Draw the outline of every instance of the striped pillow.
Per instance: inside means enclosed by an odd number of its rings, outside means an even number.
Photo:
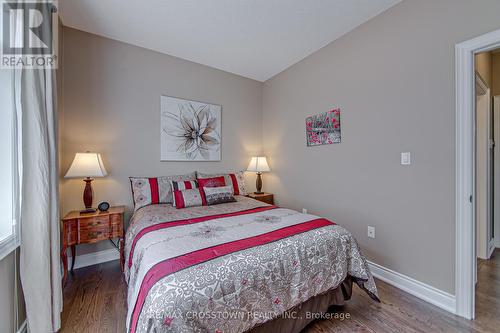
[[[196,189],[198,188],[198,184],[196,180],[190,180],[178,181],[172,180],[171,182],[170,180],[173,196],[173,206],[176,207],[176,191],[180,191],[187,190]]]
[[[174,202],[174,206],[178,209],[190,207],[206,205],[204,194],[202,188],[196,188],[192,189],[176,190],[173,192]]]
[[[195,180],[171,180],[170,183],[172,188],[172,192],[174,191],[188,189],[193,189],[198,188],[198,182]]]
[[[224,176],[225,181],[225,185],[232,187],[232,191],[234,195],[241,195],[245,196],[247,193],[244,176],[244,171],[239,171],[241,172],[222,174],[210,174],[198,173],[198,182],[202,179]]]
[[[189,174],[181,175],[158,177],[129,177],[130,180],[134,205],[134,212],[145,206],[154,204],[173,203],[172,187],[170,181],[175,180],[196,180],[196,172],[194,172]]]

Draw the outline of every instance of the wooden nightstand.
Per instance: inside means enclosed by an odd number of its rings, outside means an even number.
[[[82,214],[78,211],[73,211],[67,214],[62,220],[61,230],[62,234],[61,238],[62,246],[61,257],[64,269],[63,284],[66,282],[68,266],[67,252],[67,248],[71,246],[72,260],[71,272],[73,271],[76,257],[76,245],[87,243],[95,243],[100,241],[109,240],[113,238],[119,238],[118,244],[120,255],[120,261],[122,272],[124,268],[124,216],[125,206],[117,206],[115,207],[110,207],[107,212],[102,212],[98,211],[94,213],[86,214]]]
[[[274,205],[274,195],[269,193],[255,194],[257,193],[249,193],[247,196],[262,202]]]

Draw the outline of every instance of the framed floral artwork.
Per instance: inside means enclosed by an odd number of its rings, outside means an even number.
[[[312,116],[306,118],[306,136],[307,146],[312,146],[329,144],[340,143],[341,141],[340,109],[336,108],[324,113]]]
[[[221,116],[222,106],[167,96],[161,96],[161,161],[221,161]]]

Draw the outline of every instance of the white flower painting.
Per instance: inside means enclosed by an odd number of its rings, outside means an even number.
[[[161,96],[161,161],[221,161],[221,106],[166,96]]]

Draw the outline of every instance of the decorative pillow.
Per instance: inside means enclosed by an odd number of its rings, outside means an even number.
[[[225,178],[222,176],[218,177],[216,177],[208,178],[198,179],[198,185],[200,188],[209,187],[217,187],[226,186]]]
[[[222,203],[236,202],[236,200],[233,196],[233,191],[231,186],[223,186],[221,187],[204,187],[203,189],[205,196],[206,204],[209,205],[221,204]]]
[[[193,189],[198,188],[198,184],[197,180],[171,180],[170,183],[172,188],[172,192],[179,190],[189,189]]]
[[[244,173],[245,172],[241,171],[236,173],[222,174],[210,174],[198,173],[198,181],[201,179],[211,178],[220,176],[224,177],[225,181],[225,185],[231,186],[233,190],[234,195],[247,195],[247,192],[244,177]]]
[[[170,181],[172,189],[172,193],[174,193],[173,198],[173,206],[176,207],[176,200],[175,191],[180,191],[188,189],[197,189],[198,185],[196,180],[192,180],[178,181],[173,180],[171,181]]]
[[[131,185],[134,204],[136,210],[147,205],[166,203],[172,203],[173,201],[171,182],[173,180],[196,180],[196,172],[193,173],[182,175],[158,177],[151,178],[143,177],[129,177]]]
[[[175,205],[177,209],[189,207],[206,205],[204,194],[202,188],[194,188],[196,189],[174,190],[173,194]]]

